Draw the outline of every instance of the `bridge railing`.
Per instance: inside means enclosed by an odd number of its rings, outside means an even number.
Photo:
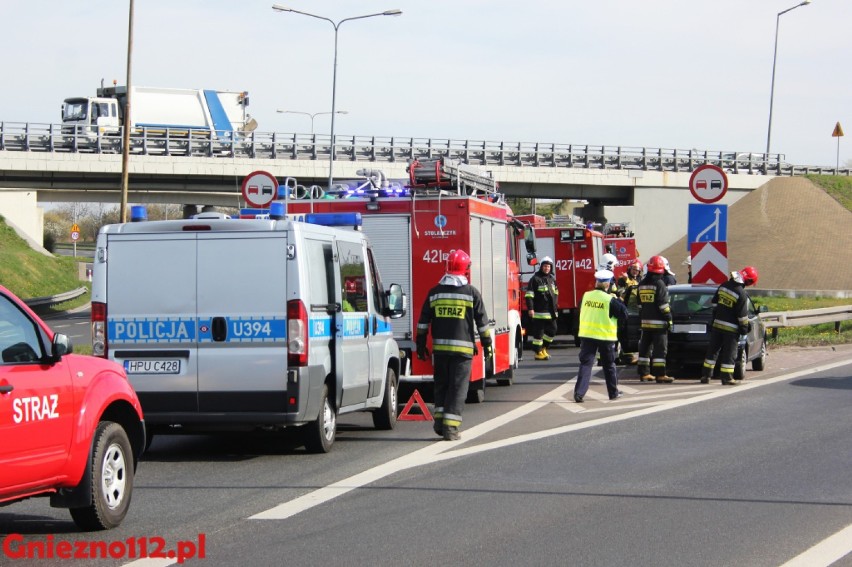
[[[649,171],[691,171],[703,164],[717,165],[732,174],[799,175],[810,174],[851,175],[851,168],[841,168],[793,165],[784,161],[784,155],[746,152],[594,145],[392,137],[335,135],[334,161],[381,162],[407,162],[413,159],[430,159],[445,157],[480,166],[497,166],[608,169],[629,169]],[[315,134],[215,131],[143,128],[132,131],[130,139],[130,154],[137,155],[183,156],[219,158],[243,158],[329,160],[331,150],[330,135]],[[58,124],[0,122],[0,151],[60,152],[113,154],[122,152],[121,133],[92,133],[84,126],[71,127]]]

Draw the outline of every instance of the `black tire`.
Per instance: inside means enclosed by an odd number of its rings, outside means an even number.
[[[485,391],[486,381],[483,377],[483,379],[470,386],[468,392],[466,399],[466,403],[475,404],[484,403],[485,399]]]
[[[399,393],[398,386],[398,379],[395,372],[392,368],[388,368],[387,371],[385,392],[383,401],[381,407],[372,413],[373,422],[375,427],[380,430],[391,430],[395,428],[397,422]]]
[[[762,371],[765,369],[765,365],[767,356],[766,337],[764,335],[760,350],[760,352],[757,358],[752,361],[752,369],[756,371]]]
[[[744,346],[739,353],[736,361],[733,374],[733,378],[736,380],[744,380],[745,376],[747,361],[747,354],[746,349]]]
[[[507,387],[513,385],[514,375],[514,368],[509,368],[504,372],[497,376],[496,381],[497,385],[503,387]]]
[[[99,423],[92,440],[90,474],[84,477],[91,485],[91,502],[84,507],[70,509],[70,513],[75,523],[79,528],[89,531],[111,529],[119,526],[127,513],[131,500],[134,477],[134,458],[130,442],[124,429],[117,423],[105,421]]]
[[[328,386],[324,385],[322,389],[319,414],[316,420],[304,426],[304,442],[306,450],[311,453],[329,453],[336,437],[336,412],[329,399],[328,394]]]

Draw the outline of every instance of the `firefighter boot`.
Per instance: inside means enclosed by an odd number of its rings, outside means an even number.
[[[537,360],[548,360],[549,357],[546,352],[544,348],[541,348],[535,355],[534,359]]]
[[[663,376],[657,376],[655,379],[657,383],[673,383],[675,379],[671,377],[666,375],[661,375]]]
[[[552,357],[551,356],[548,352],[546,347],[542,347],[542,351],[544,354],[547,360],[548,360]]]
[[[457,426],[446,426],[443,432],[443,436],[444,440],[449,441],[453,441],[460,440],[461,437]]]
[[[701,384],[709,384],[710,380],[710,376],[705,374],[703,371],[702,374],[700,381]]]
[[[444,429],[443,418],[439,416],[435,418],[433,424],[433,430],[438,436],[442,437],[444,433]]]

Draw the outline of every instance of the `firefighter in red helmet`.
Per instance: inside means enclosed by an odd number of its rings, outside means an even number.
[[[479,290],[469,283],[470,256],[462,250],[454,250],[448,256],[446,272],[438,284],[430,290],[422,307],[417,327],[417,357],[423,361],[431,355],[426,345],[431,326],[434,375],[434,431],[446,440],[460,440],[459,428],[462,422],[462,413],[469,385],[473,356],[477,353],[474,330],[478,330],[486,359],[493,357],[492,336],[488,316]]]
[[[749,332],[748,309],[748,297],[744,288],[755,285],[758,280],[758,273],[755,267],[748,266],[737,272],[732,272],[728,281],[719,286],[712,300],[714,305],[713,320],[710,330],[710,338],[702,369],[701,383],[708,384],[719,357],[722,385],[735,385],[739,383],[734,377],[735,362],[738,348],[739,336]]]
[[[640,308],[640,322],[641,332],[637,365],[640,381],[655,381],[659,383],[670,383],[675,380],[666,374],[667,334],[672,322],[668,291],[664,279],[666,271],[666,260],[660,255],[651,257],[647,263],[647,273],[638,284],[637,291]]]

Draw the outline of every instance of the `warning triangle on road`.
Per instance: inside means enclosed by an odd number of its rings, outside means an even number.
[[[429,411],[427,406],[418,390],[415,389],[411,397],[398,417],[398,420],[425,421],[433,421],[433,417]],[[419,408],[421,413],[419,415],[415,414],[413,415],[409,413],[413,407],[415,402]]]

